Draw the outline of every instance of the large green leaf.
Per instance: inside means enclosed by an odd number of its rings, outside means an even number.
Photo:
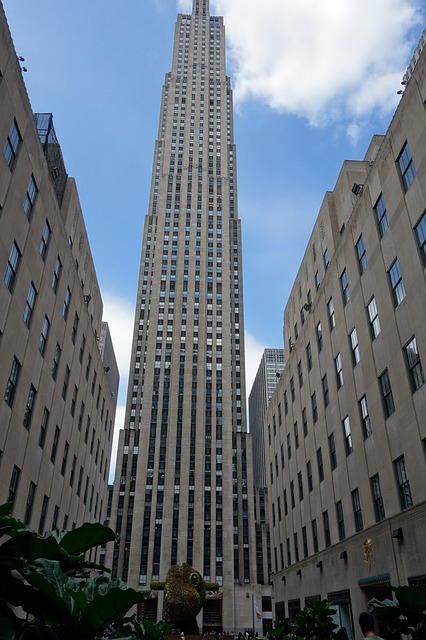
[[[70,555],[79,555],[94,547],[116,540],[116,535],[113,530],[98,523],[86,523],[81,526],[65,534],[60,543],[62,548]]]
[[[85,610],[81,621],[83,628],[94,633],[102,631],[119,618],[124,616],[131,607],[144,600],[146,596],[143,592],[139,592],[131,589],[112,588],[103,595],[96,595],[91,602],[89,602]]]
[[[395,595],[401,609],[402,615],[413,613],[423,614],[426,609],[426,584],[420,583],[419,584],[407,586],[393,587]]]
[[[172,629],[172,625],[165,621],[161,621],[158,623],[154,623],[148,619],[139,617],[135,615],[130,618],[130,620],[136,632],[138,638],[146,638],[150,640],[165,640]]]
[[[53,604],[57,609],[48,611],[50,619],[55,619],[59,616],[67,615],[72,616],[75,606],[69,587],[70,579],[62,570],[59,562],[45,559],[41,559],[29,565],[23,572],[23,574],[28,583],[51,600],[50,608]]]
[[[23,531],[29,530],[29,527],[23,523],[12,516],[11,514],[13,507],[13,503],[6,503],[0,506],[0,536],[6,535],[6,534],[11,536]]]
[[[58,560],[60,557],[60,550],[57,541],[53,538],[42,538],[32,531],[27,531],[11,537],[0,546],[0,559],[7,556],[17,558],[22,558],[29,562],[41,558],[54,559]]]

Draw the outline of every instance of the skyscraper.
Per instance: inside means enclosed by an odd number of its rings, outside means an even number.
[[[260,363],[250,392],[249,399],[250,432],[253,438],[254,480],[254,485],[256,489],[265,488],[267,485],[266,481],[265,452],[264,444],[265,440],[264,427],[264,419],[268,405],[275,391],[277,384],[285,365],[284,349],[265,349]]]
[[[238,218],[236,184],[236,157],[233,136],[232,92],[225,68],[225,32],[222,18],[210,16],[209,0],[194,0],[191,15],[178,14],[171,72],[166,74],[162,95],[158,136],[155,145],[149,211],[145,221],[124,430],[120,432],[111,523],[121,536],[113,551],[113,573],[137,588],[149,587],[151,581],[164,580],[170,565],[187,561],[201,572],[207,581],[218,581],[222,594],[208,601],[204,610],[203,628],[242,629],[253,626],[254,596],[249,584],[255,581],[253,513],[250,436],[246,432],[243,302],[240,222]],[[161,601],[151,601],[153,616],[161,617]]]

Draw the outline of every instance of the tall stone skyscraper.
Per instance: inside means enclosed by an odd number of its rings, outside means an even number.
[[[232,90],[225,69],[225,32],[222,18],[210,16],[209,0],[194,0],[191,15],[178,14],[171,72],[166,74],[162,95],[158,136],[155,145],[149,211],[145,221],[124,430],[120,433],[114,490],[111,508],[111,525],[121,535],[112,557],[113,573],[135,588],[148,588],[152,581],[164,580],[170,565],[187,561],[209,581],[219,582],[221,594],[207,601],[200,625],[207,629],[237,630],[255,626],[255,580],[251,443],[246,428],[241,233],[237,210],[236,155],[233,137]],[[145,613],[162,618],[161,593]]]

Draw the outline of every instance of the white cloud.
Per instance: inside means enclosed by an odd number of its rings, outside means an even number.
[[[104,306],[103,313],[103,319],[108,322],[120,374],[120,387],[115,419],[113,441],[111,456],[110,461],[109,482],[112,483],[114,479],[116,460],[119,430],[124,427],[125,409],[125,401],[127,390],[130,359],[132,341],[134,317],[134,303],[111,292],[103,292],[103,299]]]
[[[113,438],[110,462],[109,477],[108,481],[111,485],[114,482],[116,463],[117,450],[118,446],[119,431],[124,427],[125,411],[126,408],[124,404],[117,405]]]
[[[190,13],[192,9],[192,0],[177,0],[177,7],[179,12]]]
[[[416,43],[408,41],[409,30],[423,21],[420,0],[314,0],[212,0],[212,12],[224,15],[235,87],[234,92],[236,105],[250,99],[258,100],[277,110],[306,117],[311,124],[320,124],[344,115],[355,120],[377,109],[388,112],[394,109],[397,99],[396,92],[407,62]]]
[[[246,376],[246,394],[248,398],[265,348],[254,336],[247,332],[245,332],[245,354]],[[272,345],[268,345],[269,348]]]
[[[103,309],[103,319],[108,322],[120,375],[120,395],[123,390],[126,391],[127,385],[125,382],[128,378],[134,319],[134,303],[111,292],[107,292],[102,294],[104,308]]]

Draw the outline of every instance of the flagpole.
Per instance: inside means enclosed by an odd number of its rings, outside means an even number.
[[[253,629],[253,635],[255,635],[255,620],[254,603],[254,592],[252,595],[252,611]]]

